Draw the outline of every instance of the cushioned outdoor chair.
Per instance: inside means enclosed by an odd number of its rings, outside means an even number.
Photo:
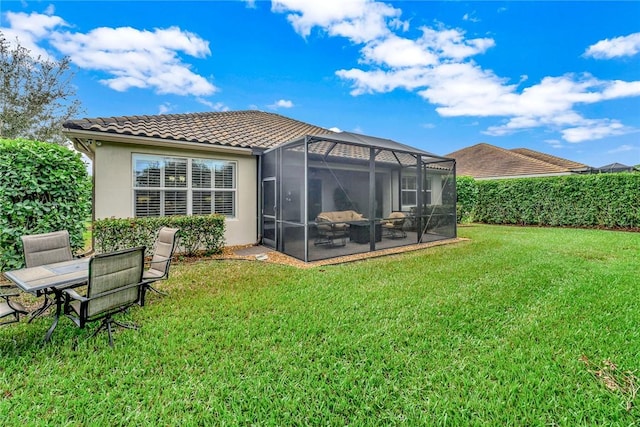
[[[386,231],[385,235],[390,238],[394,239],[399,238],[406,238],[407,236],[406,232],[404,229],[405,224],[406,216],[403,212],[392,212],[387,219],[382,225],[383,229]]]
[[[21,304],[15,301],[11,301],[10,297],[19,295],[18,292],[14,286],[0,285],[0,325],[3,325],[18,322],[20,318],[20,314],[27,314],[27,312]]]
[[[68,261],[73,259],[73,255],[71,250],[69,234],[66,230],[40,234],[22,236],[23,251],[26,267],[33,267],[60,262]],[[54,302],[48,298],[52,292],[49,288],[37,293],[37,296],[44,295],[45,299],[43,305],[34,311],[31,315],[30,321],[44,312]]]
[[[122,323],[114,320],[113,316],[125,310],[139,301],[143,286],[142,277],[144,266],[144,246],[110,253],[96,255],[89,262],[89,275],[86,296],[82,296],[72,289],[63,290],[65,297],[64,312],[79,328],[84,328],[88,322],[101,321],[100,327],[91,335],[92,337],[105,328],[108,332],[110,346],[113,346],[112,325],[115,325],[131,329],[137,329],[137,325]]]
[[[144,306],[146,290],[150,290],[163,295],[167,294],[153,287],[151,284],[157,281],[168,279],[171,262],[177,243],[179,229],[166,227],[162,227],[158,232],[155,242],[153,251],[153,255],[148,268],[143,274],[143,279],[144,285],[139,305]]]
[[[320,245],[327,244],[331,246],[336,246],[336,241],[340,241],[340,246],[345,246],[349,237],[349,224],[345,222],[340,221],[333,217],[325,213],[320,213],[316,218],[317,235],[313,245]]]

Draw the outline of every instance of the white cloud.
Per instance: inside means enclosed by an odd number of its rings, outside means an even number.
[[[629,132],[631,130],[624,128],[626,127],[616,120],[601,119],[603,120],[585,120],[582,125],[575,127],[561,130],[564,139],[568,142],[573,143],[577,143],[590,140],[596,140],[611,136],[621,135]]]
[[[588,74],[568,74],[557,77],[545,77],[538,83],[522,88],[528,77],[524,74],[516,84],[478,65],[472,58],[496,46],[492,38],[467,38],[464,31],[439,24],[435,27],[421,27],[422,35],[416,38],[403,37],[395,32],[399,27],[391,22],[403,22],[402,31],[408,31],[408,21],[399,21],[402,11],[375,1],[360,0],[344,2],[337,0],[319,3],[302,0],[282,0],[274,2],[273,11],[288,14],[288,18],[297,32],[306,37],[315,26],[330,35],[345,37],[353,43],[362,45],[360,63],[362,67],[337,70],[336,75],[352,84],[351,95],[384,93],[399,89],[414,91],[428,102],[436,106],[436,110],[442,117],[504,117],[503,123],[486,128],[485,133],[494,136],[506,135],[527,129],[542,127],[559,133],[567,142],[577,142],[627,133],[633,130],[614,120],[585,118],[575,110],[577,106],[625,97],[640,96],[640,81],[601,81]],[[635,39],[630,36],[623,41],[615,39],[616,55],[632,51],[626,46]],[[462,18],[472,22],[474,17],[473,12]],[[356,27],[355,22],[372,24]]]
[[[161,114],[166,114],[173,110],[174,106],[171,104],[167,102],[160,104],[158,108],[158,113]]]
[[[556,139],[548,139],[544,141],[552,147],[557,149],[561,148],[565,147],[564,146],[560,140]]]
[[[340,128],[336,127],[333,127],[329,128],[330,131],[338,133],[342,132],[342,130]]]
[[[477,16],[475,11],[471,13],[466,13],[464,14],[462,19],[465,21],[474,22],[472,23],[477,23],[481,21]]]
[[[640,52],[640,33],[634,33],[627,36],[622,36],[611,39],[604,39],[588,47],[583,56],[599,59],[609,59],[617,57],[630,56],[634,56]]]
[[[212,111],[221,112],[229,111],[230,109],[228,106],[221,102],[212,102],[200,97],[197,97],[196,100],[197,102],[210,108]]]
[[[294,105],[292,101],[288,100],[280,99],[272,104],[268,106],[268,107],[272,109],[285,108],[292,108]]]
[[[111,28],[103,27],[94,29],[87,33],[74,32],[63,29],[70,27],[61,17],[36,13],[28,14],[7,12],[7,19],[11,28],[1,30],[8,34],[15,34],[19,39],[21,44],[36,54],[44,51],[38,44],[47,41],[62,54],[69,56],[78,67],[102,72],[107,76],[99,81],[116,91],[126,91],[132,88],[151,89],[160,94],[170,94],[200,96],[207,96],[216,92],[217,88],[206,79],[191,70],[191,66],[183,61],[181,55],[204,58],[210,55],[209,43],[195,34],[173,27],[148,31],[127,27]]]
[[[346,37],[357,43],[363,43],[390,34],[387,20],[391,22],[396,29],[399,25],[398,17],[402,14],[400,10],[379,2],[367,0],[327,0],[319,1],[297,0],[273,0],[272,5],[272,11],[279,13],[288,13],[287,18],[297,32],[304,37],[308,37],[313,27],[322,27],[329,35]]]
[[[606,152],[609,154],[614,154],[628,152],[638,150],[638,148],[631,145],[626,144],[610,150]]]

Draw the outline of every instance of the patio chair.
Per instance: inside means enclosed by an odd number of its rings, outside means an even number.
[[[86,292],[86,296],[82,296],[72,289],[63,290],[65,296],[64,313],[80,328],[84,328],[88,322],[101,321],[100,327],[90,336],[92,337],[104,329],[108,331],[109,343],[113,348],[112,324],[129,329],[137,329],[137,325],[122,323],[114,320],[113,316],[125,310],[139,301],[143,286],[142,277],[144,266],[144,246],[115,252],[96,255],[89,262],[89,278]]]
[[[387,232],[386,236],[393,239],[400,238],[406,238],[407,236],[406,232],[404,229],[406,217],[403,212],[391,212],[389,216],[386,221],[382,224],[383,229]]]
[[[11,301],[10,297],[19,295],[14,286],[6,285],[0,285],[0,325],[4,325],[17,322],[20,320],[20,314],[27,314],[27,312],[21,304],[15,301]]]
[[[68,261],[73,259],[73,255],[71,250],[69,233],[65,230],[47,233],[21,236],[23,247],[24,260],[27,268],[32,267],[60,262]],[[46,311],[54,302],[48,297],[53,293],[49,288],[37,294],[37,296],[44,295],[45,300],[42,306],[35,310],[31,315],[29,322]]]
[[[149,268],[144,271],[143,276],[144,285],[139,305],[144,306],[146,291],[151,290],[162,295],[167,295],[166,293],[154,288],[151,284],[157,281],[168,279],[171,262],[177,243],[179,229],[175,228],[163,227],[158,231],[154,245],[153,254],[152,258],[149,264]]]

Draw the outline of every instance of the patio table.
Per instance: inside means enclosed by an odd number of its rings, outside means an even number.
[[[63,297],[62,290],[79,286],[86,284],[88,277],[88,268],[90,257],[73,260],[4,272],[4,276],[19,287],[22,291],[40,296],[45,289],[49,289],[53,292],[56,305],[56,310],[53,323],[45,335],[44,342],[48,342],[58,323],[62,311]]]

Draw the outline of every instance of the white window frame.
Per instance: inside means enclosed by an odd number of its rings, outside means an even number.
[[[412,208],[416,208],[417,202],[417,177],[414,175],[401,175],[401,200],[400,198],[401,205],[401,211],[408,211]],[[416,203],[412,204],[404,204],[404,198],[405,200],[404,194],[413,194],[414,199]],[[405,184],[407,183],[407,179],[412,179],[415,186],[414,188],[405,188]]]
[[[232,205],[233,215],[224,215],[228,219],[233,219],[237,218],[237,185],[238,165],[237,161],[223,159],[190,157],[136,153],[132,153],[132,217],[141,217],[136,215],[136,191],[156,191],[160,192],[160,216],[165,216],[165,196],[167,192],[182,191],[186,192],[186,215],[193,215],[193,192],[210,192],[212,196],[212,203],[214,203],[216,192],[223,193],[232,193]],[[186,187],[168,187],[164,186],[164,176],[165,170],[162,166],[160,169],[160,187],[142,187],[136,185],[136,160],[148,160],[162,162],[169,160],[173,160],[186,161]],[[192,167],[194,160],[198,161],[222,163],[233,167],[232,177],[233,183],[232,188],[215,188],[215,171],[212,171],[212,188],[208,188],[194,187],[192,181]],[[215,208],[212,204],[212,212],[215,212]]]

